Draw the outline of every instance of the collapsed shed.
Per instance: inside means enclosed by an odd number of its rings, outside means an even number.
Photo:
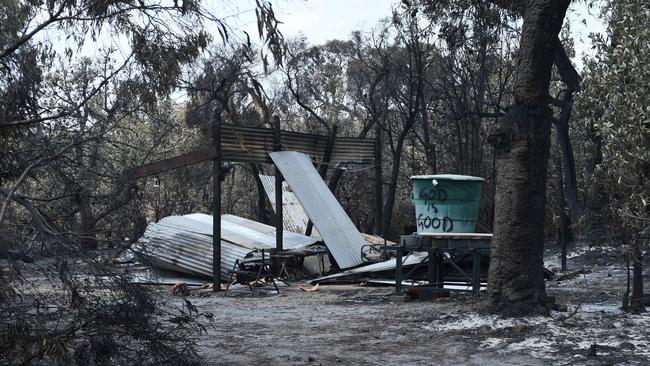
[[[381,177],[381,139],[336,137],[336,127],[326,136],[280,130],[280,120],[276,115],[273,119],[273,128],[246,127],[223,124],[219,113],[215,113],[213,124],[213,140],[211,146],[166,159],[146,164],[127,170],[124,175],[130,180],[143,178],[204,161],[212,160],[213,172],[212,178],[214,205],[213,204],[212,247],[213,283],[217,284],[221,282],[221,240],[221,202],[221,185],[222,165],[223,161],[257,163],[276,163],[270,158],[270,153],[286,150],[298,151],[307,155],[311,165],[315,162],[319,164],[319,175],[324,178],[328,165],[332,163],[343,165],[350,163],[365,166],[375,166],[376,176]],[[275,250],[283,251],[283,223],[282,204],[276,206]],[[275,191],[276,201],[282,202],[282,173],[276,164],[275,175]],[[342,258],[346,249],[337,248],[343,268],[356,265],[356,261]],[[378,180],[376,184],[377,206],[376,215],[381,216],[381,185]],[[358,247],[359,239],[353,238],[351,244]],[[219,286],[214,286],[214,291],[218,291]],[[357,248],[352,248],[350,254]]]
[[[132,250],[146,263],[156,267],[203,277],[212,277],[212,220],[212,216],[204,214],[190,214],[182,216],[169,216],[149,225],[141,239],[132,246]],[[257,249],[268,249],[275,248],[275,228],[264,224],[233,215],[221,215],[221,274],[227,276],[229,270],[233,268],[236,260],[241,260]],[[291,232],[284,232],[284,244],[287,249],[299,249],[317,243],[317,239]]]

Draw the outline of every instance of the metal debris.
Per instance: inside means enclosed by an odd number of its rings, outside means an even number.
[[[396,259],[394,258],[388,260],[352,269],[323,277],[312,280],[312,283],[328,282],[329,281],[355,277],[359,275],[368,274],[379,272],[395,270],[396,268]],[[424,262],[427,257],[426,253],[417,252],[403,257],[402,262],[404,266],[408,266],[418,264]]]
[[[157,223],[149,224],[142,238],[132,246],[132,250],[147,264],[161,268],[203,277],[212,277],[212,217],[204,214],[192,214],[183,216],[171,216],[164,218]],[[275,248],[275,232],[273,227],[235,216],[231,215],[223,215],[221,219],[222,230],[221,251],[221,272],[223,276],[228,276],[228,270],[232,269],[236,260],[245,258],[253,249],[264,248]],[[284,248],[302,248],[308,245],[316,243],[316,239],[295,233],[284,232]]]
[[[282,173],[292,191],[320,234],[335,260],[340,268],[350,268],[363,263],[361,252],[363,247],[366,243],[362,236],[318,173],[307,155],[293,151],[282,151],[270,153],[271,158]]]
[[[305,233],[309,222],[309,218],[293,192],[289,187],[286,182],[282,183],[283,190],[282,194],[283,216],[283,228],[289,231],[299,233]],[[275,195],[275,177],[266,175],[259,175],[268,198],[274,210],[276,210]],[[321,238],[317,230],[313,228],[311,235],[312,237]]]

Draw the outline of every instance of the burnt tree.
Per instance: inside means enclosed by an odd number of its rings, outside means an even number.
[[[496,151],[496,183],[494,237],[489,274],[486,310],[508,315],[548,314],[543,273],[543,247],[547,173],[552,115],[552,111],[548,104],[548,95],[555,42],[561,28],[570,0],[534,0],[524,2],[502,1],[492,1],[518,13],[523,17],[523,24],[513,89],[514,102],[499,125],[492,130],[489,138]]]

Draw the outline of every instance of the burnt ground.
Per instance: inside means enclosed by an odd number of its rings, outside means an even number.
[[[391,287],[363,287],[359,285],[321,286],[317,292],[309,293],[299,289],[297,284],[281,288],[281,294],[254,298],[217,296],[206,290],[195,291],[187,298],[201,311],[210,311],[214,316],[214,321],[198,339],[201,354],[209,365],[248,365],[252,364],[277,365],[330,365],[334,364],[375,365],[411,364],[418,365],[549,365],[581,364],[588,365],[650,365],[650,314],[627,314],[619,309],[626,282],[626,269],[615,251],[581,247],[571,250],[567,279],[547,281],[548,294],[557,296],[558,302],[568,306],[568,312],[552,312],[551,317],[534,317],[522,319],[506,319],[478,314],[480,302],[462,294],[430,301],[405,302],[403,298],[392,295]],[[183,299],[169,295],[167,289],[160,293],[170,302],[182,307]],[[545,265],[552,268],[558,261],[550,258]]]
[[[186,299],[202,314],[212,313],[213,322],[204,316],[196,318],[205,328],[205,332],[195,332],[202,363],[210,365],[533,365],[650,365],[650,313],[638,314],[625,313],[620,309],[621,299],[625,290],[627,274],[622,256],[613,248],[592,248],[583,246],[571,248],[568,263],[570,271],[547,282],[547,292],[569,308],[565,312],[553,311],[550,317],[533,317],[521,319],[507,319],[479,314],[480,300],[461,294],[429,301],[405,301],[403,297],[394,296],[392,287],[367,287],[359,285],[321,285],[317,292],[304,292],[298,286],[309,287],[308,283],[293,283],[288,287],[281,287],[281,293],[260,297],[225,297],[210,290],[194,290],[185,298],[171,294],[170,285],[150,287],[158,295],[161,308],[176,315],[179,308],[187,311]],[[559,262],[556,258],[557,248],[548,248],[546,268],[557,269]],[[32,280],[47,288],[47,283],[25,265],[26,272],[32,272]]]

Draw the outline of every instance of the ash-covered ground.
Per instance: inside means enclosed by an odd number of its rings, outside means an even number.
[[[480,301],[462,294],[436,300],[407,302],[393,294],[391,287],[366,287],[358,285],[321,286],[317,292],[306,293],[297,287],[310,285],[292,283],[290,287],[282,287],[279,295],[252,298],[224,296],[195,290],[187,299],[201,311],[210,311],[214,316],[214,322],[199,339],[201,353],[206,363],[216,365],[330,365],[334,364],[375,365],[560,365],[650,365],[650,314],[627,314],[620,309],[622,295],[625,291],[627,272],[623,257],[614,249],[575,247],[570,249],[568,265],[570,271],[547,283],[548,294],[557,297],[558,303],[567,305],[567,311],[559,312],[553,311],[550,317],[535,317],[520,319],[506,319],[479,314]],[[555,247],[547,250],[547,267],[559,267]],[[175,301],[180,306],[184,301],[177,297]]]
[[[567,273],[557,273],[556,278],[547,282],[547,294],[557,297],[557,303],[568,306],[566,311],[553,311],[550,317],[534,317],[519,319],[507,319],[480,314],[481,300],[465,295],[453,294],[449,297],[428,301],[406,301],[403,297],[394,295],[393,287],[370,287],[359,285],[321,285],[317,292],[305,292],[298,287],[310,288],[308,283],[292,283],[278,294],[256,297],[224,297],[222,292],[215,294],[209,289],[194,287],[186,297],[172,294],[171,285],[151,286],[158,298],[160,308],[168,311],[159,318],[170,327],[193,327],[203,364],[212,365],[505,365],[650,365],[650,313],[632,314],[620,310],[621,300],[626,289],[627,270],[623,255],[615,248],[594,248],[579,246],[570,248]],[[53,287],[32,268],[36,265],[25,265],[24,272],[31,279],[30,285],[48,292],[63,291],[58,287]],[[189,313],[190,307],[205,331],[193,324],[181,325],[174,321],[180,308]],[[547,248],[546,268],[559,269],[558,248]],[[171,281],[188,281],[180,277]],[[90,275],[79,273],[84,278]]]

